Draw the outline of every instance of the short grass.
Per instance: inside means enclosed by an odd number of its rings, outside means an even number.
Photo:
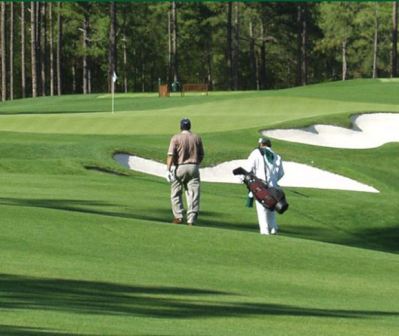
[[[274,140],[274,146],[284,159],[313,164],[372,185],[382,192],[378,194],[299,188],[286,188],[290,210],[278,218],[282,232],[278,237],[260,237],[254,209],[245,208],[245,188],[240,185],[202,183],[201,221],[194,227],[170,225],[169,186],[163,179],[128,171],[111,160],[113,152],[124,151],[163,162],[170,137],[177,129],[179,119],[184,115],[193,119],[193,128],[203,136],[207,154],[204,166],[229,160],[245,158],[254,146],[260,128],[304,126],[316,122],[349,126],[349,117],[354,113],[380,111],[399,111],[398,82],[365,80],[311,86],[304,88],[265,92],[212,93],[208,96],[173,97],[162,99],[152,94],[117,95],[115,114],[110,113],[109,95],[71,96],[18,100],[0,105],[0,217],[0,335],[361,335],[393,335],[399,327],[398,265],[399,213],[398,201],[399,173],[399,144],[394,143],[370,150],[331,149]]]

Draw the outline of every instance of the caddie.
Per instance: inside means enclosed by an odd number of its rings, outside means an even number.
[[[278,181],[283,177],[284,173],[283,165],[281,157],[272,150],[271,140],[268,138],[260,138],[258,141],[258,147],[251,152],[244,166],[243,167],[246,171],[251,172],[257,177],[265,182],[270,187],[278,187]],[[270,210],[265,208],[260,202],[256,200],[256,208],[260,231],[262,235],[277,234],[278,230],[278,226],[276,222],[275,211]]]

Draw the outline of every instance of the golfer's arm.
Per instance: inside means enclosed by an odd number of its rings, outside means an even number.
[[[173,157],[172,155],[168,155],[167,158],[166,165],[167,163],[167,170],[170,171],[171,171],[171,169],[173,162]]]

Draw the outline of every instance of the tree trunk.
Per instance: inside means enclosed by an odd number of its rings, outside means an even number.
[[[12,1],[10,4],[10,13],[9,11],[10,23],[9,44],[9,94],[10,100],[13,100],[14,96],[14,5]]]
[[[346,40],[342,42],[342,80],[345,81],[347,77],[347,65],[346,52],[347,42]]]
[[[144,57],[142,54],[142,58],[141,75],[141,87],[142,85],[141,90],[143,92],[145,92],[145,66]]]
[[[41,2],[36,2],[35,11],[35,32],[36,60],[36,69],[37,95],[40,95],[42,85],[41,76],[41,64],[42,66],[41,59],[41,26]]]
[[[40,50],[41,54],[40,59],[41,57],[41,63],[40,67],[41,71],[41,92],[42,96],[46,96],[46,66],[47,46],[46,39],[47,41],[46,22],[46,8],[47,4],[48,3],[44,2],[41,4],[40,17],[40,30],[41,48]]]
[[[124,82],[124,92],[127,93],[128,91],[128,80],[127,75],[128,77],[127,70],[127,42],[125,34],[123,37],[123,64]]]
[[[169,10],[168,13],[168,77],[167,81],[169,84],[172,80],[172,45],[171,26],[171,14]]]
[[[36,36],[36,3],[33,1],[31,1],[31,69],[32,91],[32,97],[37,97],[37,80],[36,53],[37,49]]]
[[[83,94],[87,94],[88,92],[88,63],[87,56],[88,38],[89,16],[89,7],[88,3],[84,3],[82,4],[83,10],[83,35],[82,40],[83,56],[82,63],[83,75],[82,73],[83,81]]]
[[[376,3],[375,6],[375,25],[374,34],[373,53],[373,65],[372,78],[377,78],[377,62],[378,42],[378,3]]]
[[[91,60],[90,56],[86,56],[86,66],[87,68],[86,73],[87,81],[86,79],[87,85],[87,93],[91,94]],[[86,47],[87,49],[90,48],[90,39],[89,37],[91,29],[90,20],[90,7],[91,5],[89,1],[87,4],[88,8],[87,15],[87,20],[86,18],[87,25],[85,31],[86,29],[86,40],[87,38]]]
[[[206,81],[208,85],[208,90],[212,90],[213,88],[213,78],[212,57],[213,54],[212,45],[211,39],[209,39],[206,44],[206,55],[205,55],[207,71]]]
[[[302,86],[307,84],[307,79],[308,73],[307,75],[308,70],[307,59],[307,5],[306,2],[303,6],[302,25],[302,35],[301,52],[302,56],[301,73],[301,82]]]
[[[256,90],[260,91],[260,70],[259,72],[260,66],[260,57],[259,48],[255,48],[255,56],[256,74]]]
[[[307,7],[307,3],[302,3],[297,6],[297,66],[296,85],[306,85],[307,83],[307,49]]]
[[[212,66],[212,54],[210,50],[207,57],[207,70],[208,68],[207,75],[207,80],[208,88],[209,90],[213,90],[213,83]]]
[[[2,102],[6,101],[7,96],[6,75],[6,45],[5,41],[6,37],[5,28],[5,22],[6,14],[5,16],[6,8],[6,4],[5,2],[1,2],[1,15],[0,19],[1,39],[1,64],[2,86]]]
[[[234,21],[235,37],[234,41],[233,56],[234,54],[233,62],[234,84],[234,90],[238,90],[240,86],[239,74],[240,62],[240,2],[235,2]]]
[[[88,93],[90,94],[92,91],[92,84],[91,75],[92,77],[91,73],[91,69],[89,66],[88,71],[88,75],[87,73],[88,79]]]
[[[391,77],[397,77],[397,51],[398,31],[398,4],[395,0],[393,3],[392,14],[392,41],[391,62]]]
[[[228,72],[229,88],[231,90],[233,90],[234,86],[233,73],[233,45],[232,38],[233,34],[232,33],[233,29],[232,24],[232,8],[233,4],[229,1],[227,4],[227,63]]]
[[[116,8],[115,1],[110,2],[110,27],[109,34],[108,67],[108,91],[111,92],[112,90],[113,82],[113,74],[116,73]]]
[[[178,81],[178,65],[177,44],[177,13],[176,2],[172,0],[171,7],[171,59],[171,63],[172,77],[174,82]]]
[[[260,84],[259,84],[261,89],[266,89],[267,87],[266,62],[266,48],[265,33],[264,24],[262,21],[261,30],[261,36],[260,57],[260,61],[259,80]]]
[[[302,51],[302,24],[303,16],[302,5],[298,3],[297,8],[297,53],[296,74],[296,86],[300,86],[302,82]]]
[[[49,58],[50,64],[50,96],[54,96],[54,51],[53,30],[53,9],[52,4],[50,1],[48,10],[49,16],[49,54],[50,60]]]
[[[249,43],[249,59],[251,70],[251,83],[250,88],[252,89],[256,89],[257,87],[257,68],[255,50],[255,41],[253,29],[253,24],[251,20],[249,23],[249,38],[250,36]]]
[[[25,65],[25,3],[21,1],[21,24],[20,28],[21,46],[21,94],[22,98],[26,98],[26,86]]]
[[[72,91],[75,95],[77,87],[76,82],[76,66],[77,65],[73,64],[71,69],[72,75]]]
[[[61,60],[62,54],[62,42],[63,26],[61,13],[62,3],[58,3],[57,20],[57,45],[56,56],[57,82],[57,94],[60,96],[62,93],[62,70],[61,66],[62,58]]]

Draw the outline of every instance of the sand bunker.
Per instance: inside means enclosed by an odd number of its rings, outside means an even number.
[[[281,129],[261,131],[263,135],[282,140],[327,147],[355,149],[376,148],[386,143],[399,141],[399,113],[375,113],[356,116],[352,118],[353,129],[324,125],[316,125],[303,129]],[[303,164],[284,161],[285,175],[280,182],[281,186],[345,190],[369,192],[379,192],[374,188],[346,177]],[[207,182],[240,183],[240,179],[232,174],[233,169],[243,165],[246,160],[236,160],[223,163],[213,167],[201,168],[201,180]],[[166,165],[158,162],[124,154],[117,154],[113,158],[127,168],[161,177],[165,177]]]
[[[280,185],[284,187],[300,187],[343,190],[370,192],[379,192],[375,188],[365,185],[354,180],[307,165],[293,162],[284,162],[285,176],[280,180]],[[216,166],[203,168],[200,168],[201,180],[207,182],[232,183],[241,183],[240,178],[232,174],[232,170],[243,165],[246,160],[236,160],[225,162]],[[165,177],[166,173],[166,165],[158,162],[126,154],[115,154],[114,159],[126,168],[160,177]]]
[[[262,135],[281,140],[327,147],[357,149],[376,148],[386,143],[399,141],[399,113],[375,113],[356,116],[352,118],[352,129],[326,125],[314,125],[304,129],[278,129],[261,131]]]

